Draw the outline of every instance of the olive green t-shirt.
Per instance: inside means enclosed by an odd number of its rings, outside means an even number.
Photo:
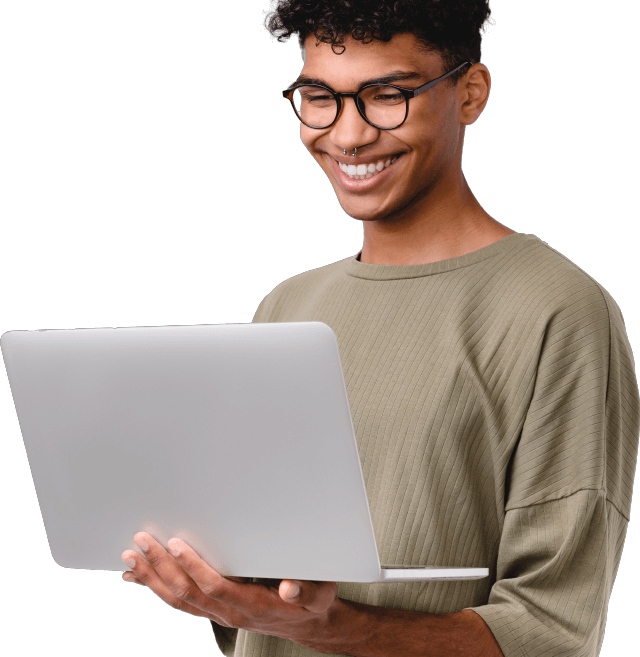
[[[535,235],[516,232],[470,254],[428,264],[399,266],[361,263],[358,255],[294,276],[278,285],[258,306],[253,322],[322,321],[336,333],[381,565],[489,567],[489,578],[458,582],[338,583],[339,597],[388,608],[440,613],[471,608],[484,618],[506,657],[597,655],[603,639],[608,603],[627,530],[640,429],[640,403],[633,356],[620,308],[606,290],[582,270]],[[301,657],[321,654],[291,641],[211,624],[223,654],[250,657]]]

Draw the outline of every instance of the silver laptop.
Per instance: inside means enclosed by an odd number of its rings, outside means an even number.
[[[384,568],[380,564],[335,335],[327,324],[310,322],[17,331],[5,332],[0,343],[52,556],[62,567],[122,571],[126,569],[120,557],[125,549],[139,550],[132,539],[136,531],[147,531],[164,546],[173,535],[186,540],[213,569],[226,576],[353,582],[386,582],[479,579],[488,575],[488,568],[440,567]]]

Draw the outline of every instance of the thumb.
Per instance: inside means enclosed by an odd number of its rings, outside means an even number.
[[[299,580],[291,580],[283,579],[279,587],[280,597],[285,601],[291,604],[304,607],[315,613],[323,613],[334,603],[337,598],[337,583],[333,582],[327,582]]]
[[[279,586],[279,593],[281,598],[287,602],[295,604],[299,600],[302,589],[304,585],[304,582],[299,580],[293,580],[283,579]]]

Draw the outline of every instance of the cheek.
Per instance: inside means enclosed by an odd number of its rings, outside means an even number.
[[[442,151],[447,157],[451,157],[456,153],[461,135],[460,130],[461,126],[460,122],[456,120],[455,103],[452,101],[439,115],[439,119],[437,127],[437,131],[439,140],[439,146]]]
[[[311,153],[315,155],[316,147],[317,142],[321,135],[321,131],[317,131],[310,128],[301,123],[300,124],[300,138],[304,145]]]
[[[420,162],[425,166],[436,169],[443,167],[456,155],[458,140],[457,128],[448,117],[441,115],[437,117],[431,116],[422,124],[422,130],[416,131],[414,138],[415,148],[418,152]]]
[[[324,143],[320,138],[321,136],[321,131],[316,131],[301,124],[300,134],[301,140],[309,153],[328,176],[330,173],[324,153],[325,149],[320,146]]]

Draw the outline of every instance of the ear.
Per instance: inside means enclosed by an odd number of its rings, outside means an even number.
[[[464,77],[459,80],[461,102],[460,111],[460,122],[464,125],[469,125],[474,123],[483,111],[488,101],[491,85],[491,77],[488,68],[483,64],[477,63],[471,66]]]

